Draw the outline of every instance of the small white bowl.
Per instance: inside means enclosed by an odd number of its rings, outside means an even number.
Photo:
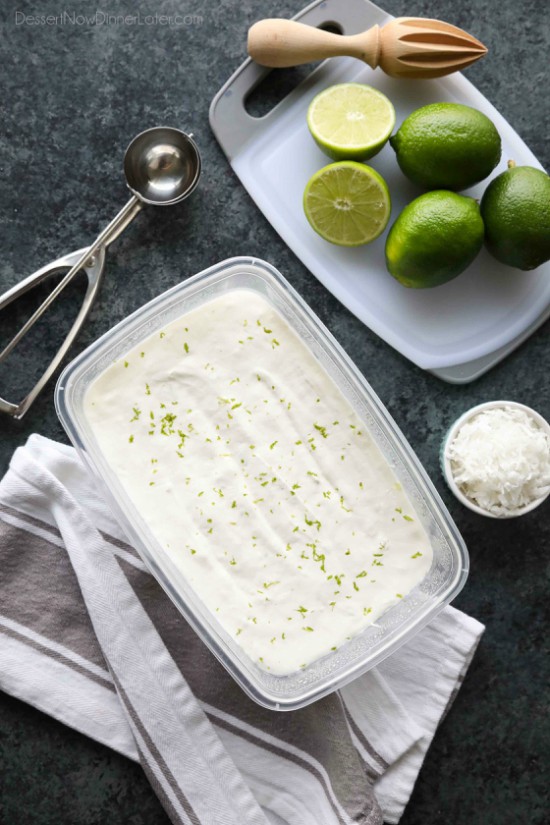
[[[465,496],[456,483],[453,476],[449,454],[449,448],[462,426],[474,416],[488,409],[509,407],[522,410],[532,417],[550,437],[550,425],[541,415],[531,408],[518,402],[499,400],[479,404],[468,410],[455,421],[448,431],[443,441],[440,456],[440,461],[443,474],[449,487],[457,499],[465,506],[476,513],[490,518],[501,519],[515,518],[532,511],[546,500],[550,492],[534,500],[527,505],[514,511],[509,511],[504,514],[496,514],[482,508]]]

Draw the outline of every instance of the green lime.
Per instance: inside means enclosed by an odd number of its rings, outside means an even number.
[[[387,185],[382,176],[373,169],[363,164],[352,161],[341,161],[326,166],[314,174],[307,183],[303,198],[303,206],[306,217],[314,230],[327,241],[344,246],[358,246],[371,242],[383,232],[389,220],[391,209],[391,202]]]
[[[435,287],[456,277],[472,262],[482,247],[484,234],[484,227],[478,204],[474,199],[444,190],[436,190],[422,195],[407,205],[390,228],[386,243],[386,263],[389,273],[405,286],[419,288]]]
[[[319,93],[312,101],[308,109],[307,118],[308,127],[315,141],[321,150],[334,160],[367,160],[381,150],[387,141],[395,125],[395,111],[393,105],[385,95],[368,85],[353,83],[346,83],[332,86]]]
[[[404,121],[395,135],[389,141],[396,153],[398,164],[405,175],[416,184],[427,189],[441,189],[462,190],[486,178],[499,162],[501,154],[501,142],[500,137],[492,121],[478,110],[461,104],[449,103],[434,103],[416,110]]]
[[[512,166],[497,177],[488,185],[481,202],[481,213],[486,229],[486,245],[491,254],[500,262],[524,270],[532,270],[550,259],[550,178],[544,171],[528,166]]]

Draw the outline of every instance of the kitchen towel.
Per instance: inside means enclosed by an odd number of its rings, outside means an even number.
[[[429,744],[461,684],[483,630],[482,624],[449,606],[402,649],[345,688],[301,710],[282,713],[266,710],[248,698],[191,630],[126,539],[74,449],[34,434],[14,455],[0,488],[0,688],[140,763],[173,823],[189,825],[373,825],[397,823],[409,798]]]

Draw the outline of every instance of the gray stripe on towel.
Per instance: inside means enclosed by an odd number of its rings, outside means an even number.
[[[32,525],[61,539],[61,532],[55,527],[22,511],[17,510],[4,504],[0,503],[0,512],[3,512],[8,515],[15,517]]]
[[[58,528],[42,520],[4,504],[0,502],[0,511],[19,520],[58,537],[62,539],[62,535]],[[127,542],[114,537],[104,531],[98,529],[98,531],[105,541],[137,558],[141,558],[133,546]]]
[[[192,825],[200,825],[200,821],[197,816],[190,802],[184,794],[162,755],[155,744],[132,704],[126,692],[114,672],[113,677],[117,691],[122,701],[133,724],[139,733],[151,755],[162,774],[165,780],[175,795]],[[179,823],[184,821],[178,816],[176,822]],[[144,770],[147,765],[147,760],[145,757]],[[147,772],[151,780],[150,768]],[[158,790],[158,785],[155,783],[154,788]]]
[[[103,539],[112,545],[119,549],[124,551],[141,560],[140,556],[133,546],[124,541],[120,540],[101,530],[98,530]]]
[[[262,747],[274,754],[290,761],[313,774],[313,775],[322,786],[329,803],[340,823],[345,822],[332,799],[332,795],[324,777],[320,770],[303,758],[294,753],[275,745],[271,742],[262,737],[253,734],[239,726],[215,715],[215,714],[206,713],[212,723],[233,733],[260,747]]]
[[[345,702],[342,698],[342,704],[345,715],[349,725],[354,734],[360,742],[365,751],[378,763],[380,769],[378,771],[375,775],[377,779],[383,772],[389,768],[389,764],[373,747],[366,738],[349,711],[345,704]]]
[[[94,672],[77,662],[44,644],[40,643],[26,635],[4,625],[0,623],[0,632],[17,640],[60,663],[68,667],[112,692],[116,692],[112,681],[107,678],[103,678]]]
[[[136,746],[142,768],[148,780],[161,803],[174,825],[178,825],[183,822],[181,818],[162,784],[159,782],[158,778],[149,763],[146,755],[136,742]]]
[[[41,536],[10,524],[0,519],[0,564],[2,572],[0,579],[0,602],[4,616],[63,646],[106,671],[106,665],[89,617],[83,603],[81,592],[73,569],[65,549]]]

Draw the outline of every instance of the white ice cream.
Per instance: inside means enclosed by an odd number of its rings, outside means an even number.
[[[88,389],[84,410],[100,447],[141,516],[204,603],[253,661],[276,675],[293,672],[344,644],[407,594],[427,574],[433,558],[429,540],[402,488],[360,419],[305,344],[269,304],[252,291],[235,290],[213,300],[154,333],[106,370]]]

